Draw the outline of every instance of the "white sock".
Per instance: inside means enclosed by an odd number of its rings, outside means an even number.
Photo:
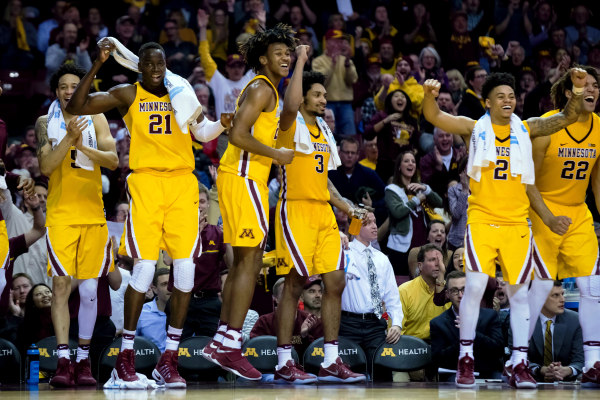
[[[338,350],[338,340],[327,342],[324,343],[324,362],[320,365],[324,367],[328,367],[332,364],[335,363],[339,355]]]
[[[464,295],[461,301],[460,308],[460,350],[459,357],[464,357],[468,352],[473,359],[473,341],[475,337],[476,328],[479,316],[481,300],[489,279],[488,275],[483,273],[469,271],[466,275],[466,283]]]
[[[292,346],[288,344],[289,345],[285,345],[279,346],[277,348],[278,364],[276,368],[278,370],[284,366],[288,362],[286,361],[292,360],[291,349],[292,351]]]
[[[213,340],[217,342],[222,344],[224,339],[223,335],[227,330],[227,324],[221,323],[219,320],[219,325],[216,333],[213,338]]]
[[[583,345],[585,361],[584,370],[585,372],[594,366],[596,362],[600,361],[600,318],[598,317],[600,314],[600,276],[595,275],[577,278],[577,285],[580,291],[579,316],[579,320],[582,331],[584,346]]]
[[[59,344],[58,346],[57,344],[57,349],[58,357],[61,358],[66,358],[68,359],[70,357],[68,345],[64,344]]]
[[[223,342],[223,346],[235,349],[241,349],[241,329],[237,329],[229,328],[226,333],[227,336],[224,336]]]
[[[180,341],[183,328],[175,328],[169,325],[168,328],[167,333],[166,346],[165,350],[177,351],[179,346]]]
[[[540,279],[536,274],[536,279],[533,280],[528,292],[529,316],[530,314],[528,339],[532,337],[541,310],[546,301],[551,290],[554,284],[554,280]]]
[[[136,331],[132,331],[124,329],[123,328],[122,338],[122,342],[121,351],[126,350],[132,350],[133,348]]]
[[[513,367],[523,361],[527,361],[528,335],[528,330],[521,327],[529,327],[529,315],[528,292],[528,288],[526,284],[520,284],[518,285],[509,285],[507,291],[510,302],[510,321],[513,340],[513,350],[511,359]]]
[[[80,344],[77,349],[77,355],[76,362],[78,363],[83,360],[89,358],[89,352],[90,346],[89,344],[85,345]]]

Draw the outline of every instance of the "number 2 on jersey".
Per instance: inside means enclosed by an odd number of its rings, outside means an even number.
[[[149,134],[172,134],[171,127],[171,115],[168,114],[164,115],[164,133],[163,130],[163,114],[151,114],[149,117],[150,122],[149,125]]]
[[[508,175],[506,171],[508,170],[509,164],[507,160],[503,159],[498,159],[497,162],[497,166],[494,170],[494,179],[497,180],[507,180]]]

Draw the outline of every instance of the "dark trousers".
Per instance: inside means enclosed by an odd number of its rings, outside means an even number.
[[[192,296],[189,305],[187,316],[185,321],[181,338],[182,340],[193,336],[206,336],[210,337],[214,336],[217,330],[222,304],[217,295],[203,298],[199,298]],[[167,322],[170,318],[170,300],[166,303],[165,312],[167,316]]]
[[[367,367],[370,375],[372,374],[379,380],[391,380],[391,372],[377,371],[373,374],[373,359],[377,349],[385,340],[386,336],[387,322],[383,319],[378,320],[372,319],[363,319],[359,317],[343,315],[341,317],[339,335],[351,340],[358,344],[365,352],[367,359]]]

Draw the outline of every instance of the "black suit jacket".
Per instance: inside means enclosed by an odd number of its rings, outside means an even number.
[[[481,308],[479,316],[474,344],[475,371],[479,372],[482,378],[488,377],[494,372],[500,372],[502,367],[501,359],[503,352],[503,339],[499,317],[494,310]],[[459,330],[455,325],[455,316],[452,307],[430,321],[431,344],[433,361],[439,367],[456,370],[460,346],[459,339]]]
[[[584,365],[584,358],[582,332],[579,322],[578,313],[571,310],[565,309],[565,313],[556,315],[553,337],[553,361],[560,361],[563,366],[569,366],[575,369],[578,373],[566,379],[575,379],[577,374],[581,373]],[[542,330],[540,319],[538,320],[532,336],[529,348],[528,355],[530,362],[530,367],[536,372],[543,364],[545,326]]]

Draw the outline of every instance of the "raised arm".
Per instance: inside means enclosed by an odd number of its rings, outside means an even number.
[[[233,121],[233,125],[229,133],[229,139],[232,144],[240,148],[249,152],[271,158],[281,165],[283,165],[291,162],[293,158],[293,150],[284,148],[276,149],[261,143],[252,136],[251,129],[263,110],[270,106],[274,97],[273,89],[261,80],[256,80],[250,84],[242,96],[240,108],[235,114]],[[277,107],[276,103],[271,107]]]
[[[429,122],[447,132],[464,136],[469,136],[474,128],[476,121],[466,117],[460,116],[454,116],[445,112],[441,111],[436,101],[441,85],[437,80],[429,79],[423,85],[424,92],[423,109],[423,114]]]
[[[110,41],[105,38],[99,44],[98,56],[88,73],[82,78],[66,107],[67,112],[74,115],[90,115],[99,114],[110,110],[117,107],[123,116],[129,107],[133,102],[135,98],[136,92],[135,86],[128,84],[120,85],[110,89],[108,92],[89,93],[94,79],[104,62],[110,57],[110,52],[116,47]]]
[[[92,117],[98,145],[98,149],[92,148],[82,145],[81,135],[76,144],[76,148],[90,158],[94,163],[114,171],[118,167],[119,160],[117,155],[115,142],[110,132],[109,126],[105,116],[102,114],[97,114]]]
[[[540,217],[546,226],[547,226],[555,233],[559,235],[564,235],[567,231],[572,221],[569,217],[563,216],[555,216],[547,206],[544,201],[536,185],[527,185],[527,194],[529,198],[531,207]],[[540,137],[532,140],[532,151],[536,177],[539,176],[543,170],[543,161],[546,150],[550,143],[550,137]]]
[[[587,75],[587,71],[577,68],[572,68],[570,71],[573,87],[572,91],[567,91],[567,96],[569,100],[562,111],[549,117],[543,118],[536,117],[526,120],[530,129],[530,134],[531,138],[550,135],[576,122],[582,109],[583,93]]]
[[[290,80],[290,83],[286,91],[283,104],[283,108],[280,115],[280,132],[286,131],[291,127],[297,116],[297,114],[303,99],[302,93],[303,93],[302,83],[303,77],[304,67],[308,58],[308,46],[304,45],[299,45],[296,49],[296,53],[297,59],[294,71]]]

